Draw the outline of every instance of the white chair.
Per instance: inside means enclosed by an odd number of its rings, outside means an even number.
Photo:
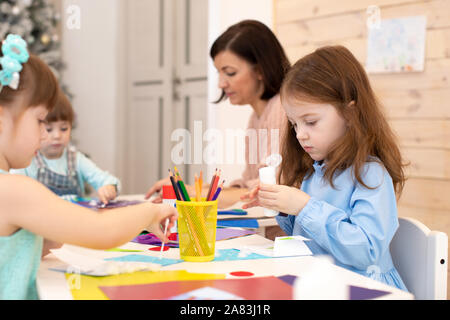
[[[437,231],[432,231],[418,220],[410,218],[399,218],[399,227],[390,245],[390,250],[394,264],[401,277],[409,291],[414,295],[416,299],[424,300],[447,299],[447,278],[448,238],[446,233]]]

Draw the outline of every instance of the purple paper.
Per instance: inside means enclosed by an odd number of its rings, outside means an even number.
[[[216,241],[235,238],[253,234],[257,233],[256,232],[251,230],[243,230],[228,228],[217,228],[216,233]]]
[[[278,278],[283,281],[292,286],[293,286],[294,282],[297,278],[297,276],[293,275],[286,275],[282,276],[279,276]]]
[[[380,291],[382,290],[369,289],[361,287],[354,286],[350,285],[352,286],[349,286],[350,296],[350,300],[361,300],[372,299],[389,294],[392,292]]]
[[[81,206],[92,209],[108,209],[124,207],[139,204],[143,202],[144,201],[135,200],[131,201],[127,200],[118,200],[109,202],[107,205],[103,206],[103,202],[96,200],[93,200],[89,201],[75,201],[73,202]]]
[[[153,245],[158,246],[162,246],[162,241],[152,233],[146,233],[148,234],[143,234],[138,236],[132,240],[132,242],[136,242],[142,244]],[[179,244],[177,240],[176,242],[173,242],[165,243],[164,246],[175,248],[179,248]]]

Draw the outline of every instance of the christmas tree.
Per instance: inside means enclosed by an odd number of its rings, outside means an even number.
[[[71,96],[67,88],[61,81],[61,72],[64,68],[64,64],[62,60],[60,48],[60,39],[57,28],[62,16],[55,8],[52,2],[48,0],[0,0],[0,41],[6,38],[7,34],[19,34],[27,43],[29,52],[37,55],[48,64],[59,81],[62,88],[69,97]]]

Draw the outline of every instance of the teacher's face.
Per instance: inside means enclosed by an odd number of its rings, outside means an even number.
[[[219,88],[223,90],[225,94],[230,100],[231,103],[235,105],[240,105],[251,104],[260,98],[264,90],[263,82],[260,73],[255,70],[254,66],[237,55],[228,50],[218,53],[214,59],[214,63],[219,75]]]

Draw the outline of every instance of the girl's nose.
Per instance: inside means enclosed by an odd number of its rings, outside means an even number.
[[[304,140],[308,138],[308,135],[306,131],[300,128],[300,126],[297,126],[296,135],[297,139],[300,140]]]

